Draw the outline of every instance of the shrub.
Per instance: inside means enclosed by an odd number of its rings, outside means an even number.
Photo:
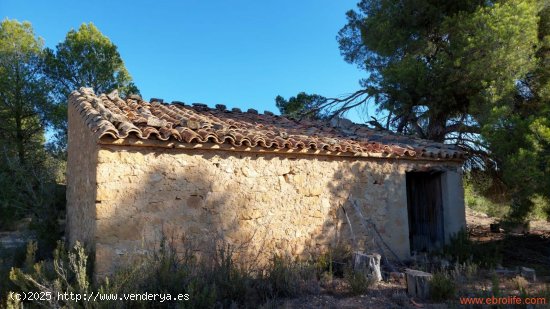
[[[298,292],[299,284],[299,279],[297,276],[297,272],[294,268],[290,258],[286,257],[281,257],[276,255],[273,259],[272,263],[268,271],[267,279],[272,287],[273,288],[274,296],[279,297],[283,297],[294,296]]]
[[[461,281],[465,279],[467,281],[474,279],[477,274],[479,269],[478,265],[472,262],[468,261],[461,263],[456,263],[451,271],[451,274],[454,279],[457,280]]]
[[[344,278],[349,288],[350,295],[361,295],[366,293],[374,282],[366,273],[352,270],[351,268],[347,268],[344,274]]]
[[[212,255],[202,259],[192,254],[193,250],[192,244],[186,244],[183,253],[176,254],[175,245],[161,241],[160,250],[145,258],[139,266],[120,272],[102,286],[102,291],[108,293],[186,293],[190,295],[189,300],[181,303],[170,302],[162,304],[154,304],[150,302],[138,302],[134,301],[121,304],[123,308],[139,306],[147,307],[156,306],[177,306],[181,308],[244,307],[256,307],[265,302],[271,302],[280,297],[292,297],[308,290],[307,284],[309,279],[313,279],[317,282],[313,265],[294,261],[287,257],[275,256],[269,265],[264,269],[248,269],[234,262],[234,251],[232,247],[226,244],[218,244]]]
[[[483,267],[492,268],[501,263],[502,259],[501,249],[499,244],[495,242],[475,243],[471,241],[467,231],[461,230],[451,238],[450,243],[443,248],[443,255],[458,263],[468,262],[477,264]]]
[[[248,285],[248,277],[246,273],[232,262],[232,249],[228,246],[222,245],[217,248],[214,254],[206,259],[201,260],[193,254],[193,244],[186,245],[182,252],[178,254],[174,241],[168,242],[164,237],[160,243],[158,250],[151,253],[133,267],[120,271],[100,287],[101,293],[169,293],[173,295],[186,293],[190,295],[189,300],[180,302],[174,300],[161,303],[146,301],[132,301],[118,302],[121,308],[134,307],[138,306],[143,308],[156,307],[177,306],[181,308],[201,308],[228,307],[234,304],[245,304]]]
[[[217,247],[216,253],[208,266],[202,270],[202,277],[205,278],[211,287],[215,288],[216,295],[224,307],[229,307],[234,304],[245,304],[248,300],[248,295],[253,292],[253,286],[251,273],[241,265],[234,263],[234,249],[229,245],[223,244]]]
[[[0,229],[15,229],[17,220],[26,217],[32,218],[31,229],[35,232],[39,245],[37,253],[38,257],[47,258],[55,248],[57,240],[62,236],[63,228],[58,222],[65,212],[65,186],[61,184],[64,180],[62,173],[65,163],[54,158],[43,150],[32,161],[22,165],[15,158],[11,157],[4,151],[0,150],[0,197]]]
[[[443,248],[443,254],[451,258],[456,261],[461,262],[468,261],[473,258],[472,253],[473,255],[472,249],[473,245],[468,235],[467,231],[461,230],[455,235],[450,239],[450,243]]]
[[[501,184],[493,178],[483,173],[477,172],[472,173],[471,172],[464,174],[464,194],[466,205],[472,209],[486,214],[492,217],[503,218],[510,210],[510,200]]]
[[[347,264],[351,261],[352,257],[352,251],[350,247],[346,245],[342,244],[338,244],[337,246],[331,247],[324,253],[318,256],[318,258],[312,262],[316,270],[318,279],[328,279],[332,280],[333,276],[342,278]]]
[[[549,299],[550,301],[550,285],[546,284],[543,290],[539,292],[537,296],[542,297],[548,301]]]
[[[59,242],[54,254],[53,260],[47,261],[35,262],[37,246],[36,242],[29,242],[27,249],[27,256],[23,268],[12,268],[9,275],[11,281],[18,287],[20,292],[42,292],[54,296],[36,300],[36,304],[46,307],[57,308],[67,307],[72,308],[78,307],[84,304],[85,308],[89,303],[79,303],[74,300],[55,297],[59,294],[68,293],[77,293],[81,295],[87,294],[90,290],[89,271],[90,270],[87,266],[87,256],[83,247],[78,243],[69,251],[65,250],[64,244]]]
[[[281,256],[275,255],[260,279],[263,281],[262,288],[258,290],[264,299],[268,299],[282,297],[294,297],[306,292],[317,293],[319,289],[319,284],[317,276],[317,265],[314,263],[306,263],[297,261],[293,261],[289,256]]]
[[[528,286],[529,284],[529,282],[523,277],[518,275],[518,276],[515,277],[511,279],[512,282],[514,286],[514,288],[522,292],[524,292]]]
[[[529,218],[533,220],[550,220],[550,202],[549,198],[540,195],[536,195],[531,199],[533,203],[533,208]]]
[[[12,267],[22,267],[24,263],[25,259],[25,247],[7,248],[3,247],[0,243],[0,305],[4,303],[7,296],[8,291],[12,290],[17,287],[9,280],[9,274]]]
[[[441,301],[450,299],[454,297],[456,292],[456,287],[455,283],[450,275],[445,272],[438,272],[433,274],[432,278],[430,282],[430,292],[431,298],[435,301]]]
[[[9,277],[15,285],[15,292],[44,292],[53,294],[69,292],[88,295],[93,290],[103,294],[142,293],[172,294],[189,294],[189,299],[185,301],[168,300],[163,303],[145,300],[107,301],[79,301],[53,298],[49,300],[24,305],[61,308],[142,308],[159,307],[198,308],[231,308],[235,307],[256,308],[263,303],[274,305],[278,297],[292,297],[304,293],[318,291],[319,287],[314,264],[295,261],[287,257],[275,256],[269,265],[262,269],[255,267],[245,268],[235,263],[232,247],[225,244],[218,244],[214,253],[201,256],[194,254],[193,246],[190,242],[183,245],[183,250],[178,252],[173,244],[161,239],[158,249],[140,259],[136,259],[131,267],[125,269],[106,279],[99,285],[92,287],[90,283],[91,274],[87,257],[83,247],[77,243],[73,249],[67,251],[61,241],[55,251],[53,260],[36,262],[37,245],[33,242],[28,244],[26,263],[20,268],[13,268]],[[12,307],[20,305],[10,300],[2,303]]]

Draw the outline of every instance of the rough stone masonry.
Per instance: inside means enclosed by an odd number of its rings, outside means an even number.
[[[343,209],[347,210],[361,250],[371,250],[373,234],[362,228],[350,205],[353,201],[360,206],[364,214],[375,223],[384,240],[402,258],[410,256],[406,180],[407,171],[436,169],[445,171],[443,179],[444,217],[447,237],[464,226],[464,211],[460,172],[461,162],[423,159],[408,160],[399,158],[359,157],[285,152],[233,151],[206,146],[186,148],[168,147],[161,143],[142,143],[134,138],[126,138],[123,143],[116,143],[121,139],[98,139],[74,104],[69,104],[68,189],[68,223],[67,230],[69,242],[82,241],[95,253],[95,270],[97,278],[101,278],[126,265],[136,257],[154,249],[163,237],[173,240],[179,246],[185,246],[186,242],[198,243],[199,252],[210,240],[220,240],[235,246],[237,258],[264,263],[275,254],[287,254],[304,257],[319,253],[336,244],[352,245],[350,231]]]

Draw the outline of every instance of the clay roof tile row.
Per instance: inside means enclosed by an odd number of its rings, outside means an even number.
[[[81,88],[70,95],[69,101],[81,115],[87,125],[98,139],[107,136],[117,139],[124,139],[134,137],[145,140],[154,139],[164,141],[172,140],[182,143],[205,143],[230,144],[236,147],[259,147],[269,149],[306,149],[366,155],[375,154],[407,158],[435,158],[457,160],[463,160],[466,153],[452,145],[443,144],[371,129],[363,125],[355,124],[345,118],[330,122],[306,120],[300,122],[270,113],[260,114],[252,108],[245,112],[235,109],[229,112],[223,104],[211,109],[203,103],[196,103],[190,106],[180,102],[166,104],[157,99],[151,103],[144,101],[138,96],[133,95],[125,100],[121,99],[116,91],[107,95],[103,94],[96,96],[90,88]]]

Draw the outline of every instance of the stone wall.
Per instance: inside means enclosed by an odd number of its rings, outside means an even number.
[[[234,245],[240,255],[265,261],[274,255],[287,253],[304,256],[326,249],[330,245],[341,243],[351,244],[349,228],[342,206],[346,209],[361,248],[372,243],[373,234],[362,228],[349,203],[356,202],[366,216],[374,221],[385,240],[400,257],[409,256],[409,247],[405,173],[415,169],[442,167],[454,175],[461,169],[457,163],[450,163],[322,156],[233,152],[208,150],[178,150],[172,149],[102,145],[98,153],[97,190],[95,213],[97,230],[95,231],[96,273],[99,278],[111,272],[137,253],[143,253],[155,247],[164,235],[180,244],[196,240],[221,239]],[[457,186],[455,197],[446,207],[459,208],[456,213],[464,215],[462,188]],[[93,207],[85,206],[86,211]]]
[[[82,118],[75,109],[72,104],[68,104],[68,147],[67,170],[67,224],[66,228],[68,241],[71,246],[78,240],[86,244],[91,251],[93,248],[96,223],[95,210],[95,206],[97,155],[99,148],[97,144],[96,139],[85,124]]]

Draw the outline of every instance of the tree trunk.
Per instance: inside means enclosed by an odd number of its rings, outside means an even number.
[[[447,122],[447,118],[443,115],[438,114],[430,117],[428,126],[426,130],[426,135],[427,139],[437,142],[443,143],[445,139]]]
[[[430,281],[432,277],[432,274],[416,270],[408,269],[405,272],[406,275],[407,289],[408,294],[412,297],[416,297],[422,299],[428,299],[430,294]]]
[[[380,267],[381,255],[377,253],[369,254],[365,254],[361,252],[354,252],[354,270],[364,272],[366,272],[368,276],[373,278],[377,282],[381,281],[382,277]]]
[[[17,149],[19,161],[20,164],[23,165],[25,164],[25,153],[23,136],[22,121],[17,113],[16,118],[16,140],[15,142],[17,146]]]
[[[20,165],[25,165],[25,151],[23,135],[23,111],[22,111],[24,103],[22,97],[22,86],[20,83],[21,80],[19,70],[19,66],[16,69],[15,94],[14,92],[15,98],[15,113],[14,118],[15,116],[16,130],[16,138],[15,142],[17,146],[17,151]]]

